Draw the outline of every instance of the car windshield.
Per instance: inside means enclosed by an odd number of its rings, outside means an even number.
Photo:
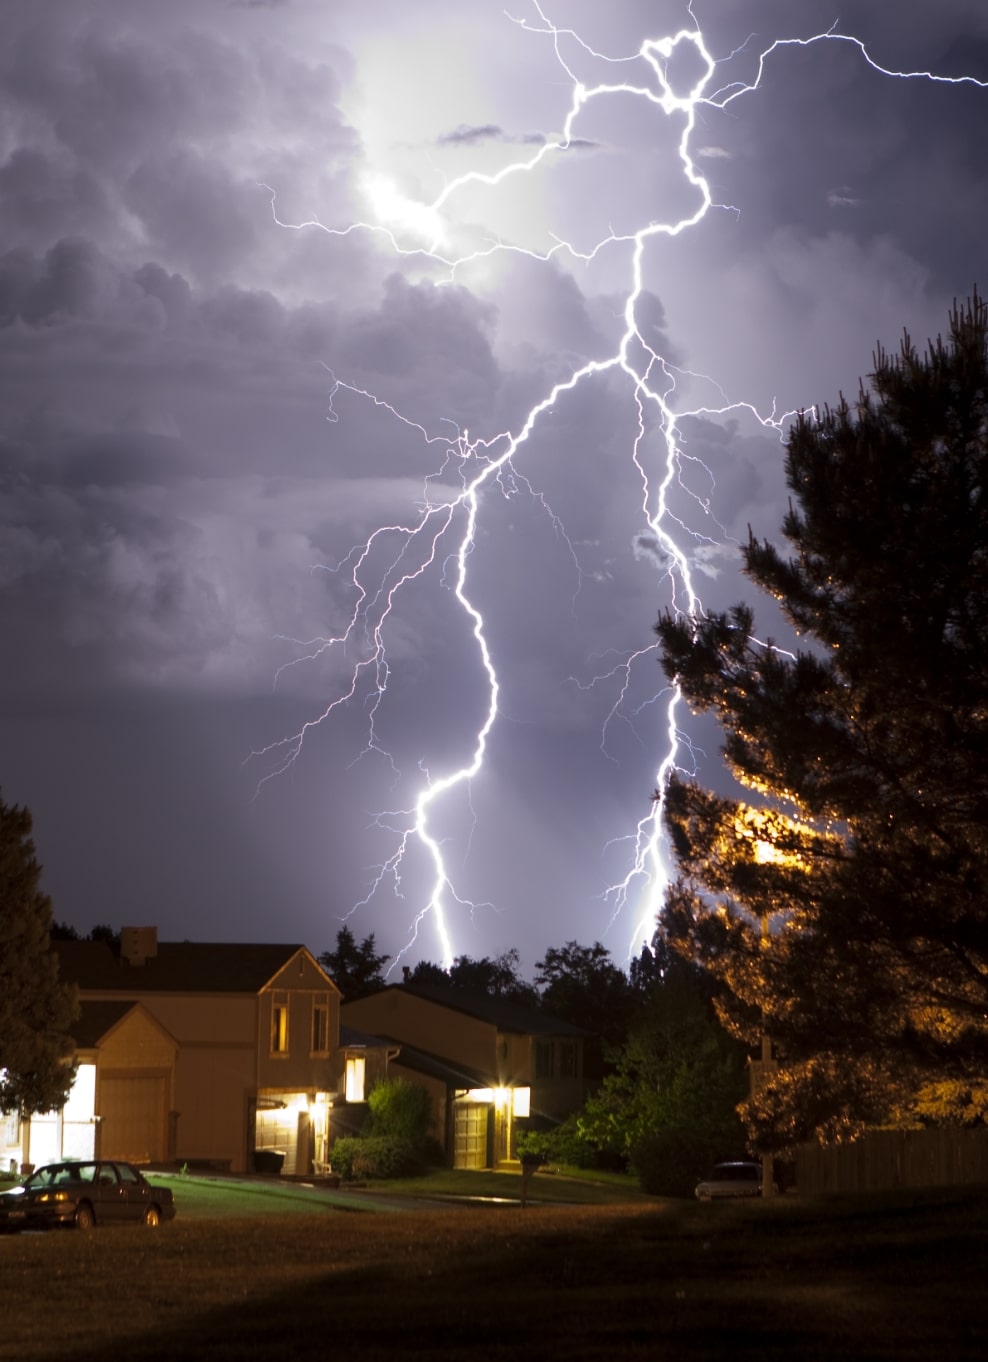
[[[750,1181],[757,1180],[759,1170],[756,1166],[749,1164],[725,1164],[715,1168],[711,1176],[711,1180],[726,1181]]]
[[[39,1170],[27,1179],[23,1186],[31,1190],[63,1185],[74,1182],[93,1182],[95,1174],[96,1163],[49,1165]]]

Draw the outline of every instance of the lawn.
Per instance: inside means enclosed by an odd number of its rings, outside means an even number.
[[[194,1219],[291,1213],[324,1214],[329,1210],[377,1211],[408,1208],[408,1199],[433,1203],[475,1201],[497,1205],[519,1205],[522,1194],[522,1176],[517,1172],[467,1171],[438,1169],[425,1176],[357,1184],[342,1183],[338,1189],[329,1189],[323,1185],[288,1180],[149,1173],[149,1180],[165,1183],[173,1189],[181,1217]],[[633,1178],[611,1175],[592,1178],[573,1170],[559,1173],[537,1172],[527,1185],[528,1204],[572,1204],[593,1205],[652,1204],[652,1200],[639,1191]]]
[[[731,1206],[659,1201],[622,1206],[462,1206],[373,1215],[272,1213],[233,1217],[183,1217],[155,1232],[138,1227],[6,1237],[0,1241],[4,1310],[0,1358],[154,1361],[169,1359],[281,1359],[342,1348],[361,1361],[434,1359],[622,1359],[703,1362],[728,1358],[786,1359],[983,1359],[988,1348],[984,1281],[988,1280],[988,1190],[806,1202],[794,1197]]]

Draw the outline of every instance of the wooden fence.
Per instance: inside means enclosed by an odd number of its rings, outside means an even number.
[[[988,1129],[939,1128],[924,1130],[891,1130],[871,1131],[852,1143],[828,1146],[805,1144],[797,1147],[796,1170],[796,1190],[803,1195],[844,1194],[900,1188],[918,1188],[988,1183]]]

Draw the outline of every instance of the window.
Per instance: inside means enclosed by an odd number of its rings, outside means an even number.
[[[288,1054],[288,1000],[287,993],[273,996],[272,1003],[270,1049],[271,1054]]]
[[[345,1079],[345,1099],[349,1102],[362,1102],[364,1098],[365,1070],[365,1058],[361,1056],[348,1056],[346,1060]]]
[[[572,1041],[561,1041],[558,1045],[559,1062],[558,1069],[560,1078],[575,1078],[577,1073],[576,1056],[576,1044]]]
[[[535,1078],[540,1079],[553,1078],[553,1048],[551,1042],[540,1041],[535,1043]]]
[[[316,998],[313,1003],[312,1022],[311,1053],[315,1055],[323,1055],[329,1052],[329,1011],[328,1000]]]

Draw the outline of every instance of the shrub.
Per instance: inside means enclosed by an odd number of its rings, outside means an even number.
[[[598,1155],[596,1149],[581,1136],[577,1123],[577,1117],[574,1113],[552,1129],[544,1130],[529,1130],[518,1136],[517,1149],[519,1155],[530,1154],[540,1155],[548,1163],[584,1168],[592,1168],[598,1165]]]
[[[367,1129],[368,1136],[388,1137],[405,1141],[418,1150],[424,1150],[428,1139],[431,1123],[431,1099],[428,1090],[399,1078],[384,1080],[376,1085],[367,1096],[370,1113]]]
[[[704,1137],[682,1127],[666,1127],[641,1135],[635,1143],[630,1154],[631,1167],[638,1179],[641,1190],[649,1194],[688,1198],[694,1193],[695,1185],[719,1155],[719,1151]]]
[[[331,1148],[331,1165],[333,1172],[345,1180],[390,1178],[411,1175],[421,1170],[421,1155],[410,1142],[399,1137],[370,1135],[362,1137],[340,1137]]]

